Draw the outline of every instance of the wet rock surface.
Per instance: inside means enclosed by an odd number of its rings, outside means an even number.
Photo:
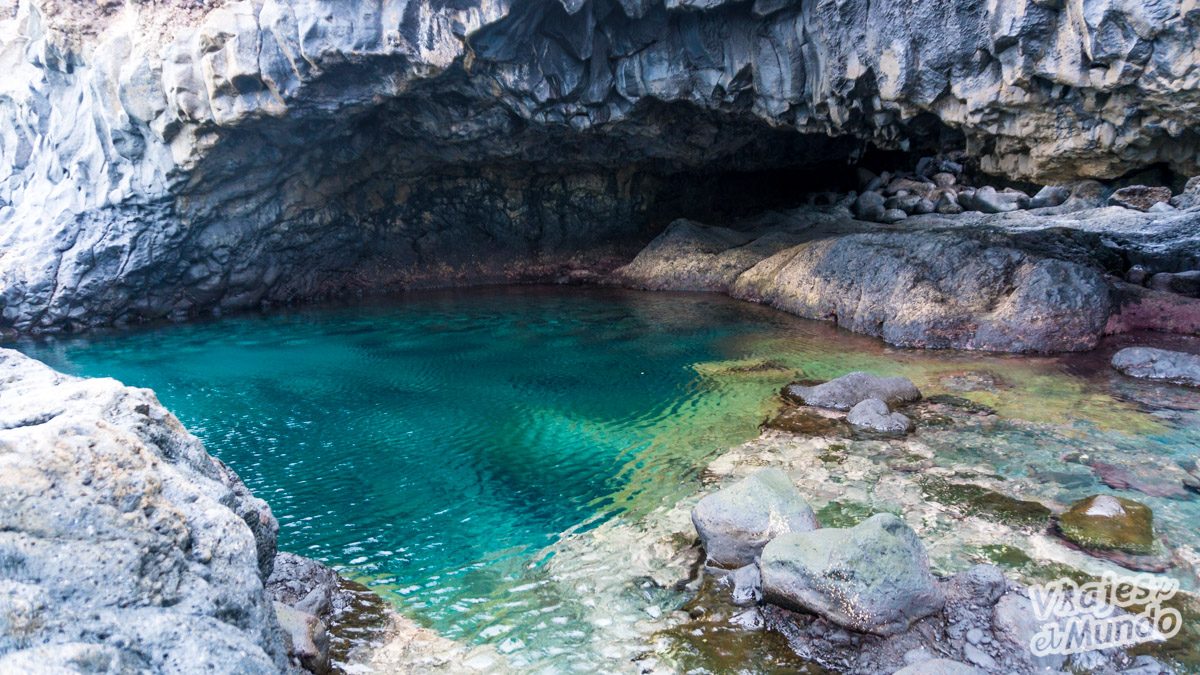
[[[1058,528],[1066,538],[1086,548],[1116,550],[1134,554],[1151,554],[1154,550],[1153,513],[1148,507],[1132,500],[1106,495],[1097,495],[1073,504],[1067,512],[1057,517]]]
[[[1112,357],[1112,364],[1114,368],[1126,375],[1139,378],[1164,381],[1200,387],[1200,355],[1147,347],[1131,347],[1120,350]]]
[[[765,469],[700,500],[692,512],[692,520],[703,543],[709,563],[732,568],[752,564],[769,541],[783,533],[808,531],[817,528],[817,520],[811,509],[784,474],[774,469]]]

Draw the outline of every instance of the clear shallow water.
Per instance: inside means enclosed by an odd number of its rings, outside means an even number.
[[[325,561],[380,589],[409,613],[452,637],[489,640],[499,635],[493,627],[513,614],[495,605],[527,594],[525,571],[562,532],[595,525],[617,514],[649,509],[693,490],[702,459],[755,434],[775,383],[731,387],[697,373],[695,364],[745,355],[748,336],[785,336],[793,320],[775,312],[707,295],[672,295],[526,288],[414,294],[391,304],[322,309],[215,321],[19,346],[65,373],[116,378],[130,385],[149,387],[213,453],[233,467],[257,495],[267,500],[281,523],[280,547]]]
[[[1003,421],[986,429],[931,430],[925,438],[942,466],[982,467],[1010,481],[1010,493],[1064,503],[1106,489],[1085,466],[1061,460],[1065,453],[1084,452],[1160,480],[1163,468],[1194,457],[1200,444],[1200,396],[1178,388],[1134,383],[1105,368],[1106,353],[1058,358],[1026,358],[899,350],[819,324],[713,295],[640,293],[594,289],[513,288],[411,294],[387,303],[288,312],[17,346],[63,371],[153,388],[172,411],[271,505],[281,524],[280,547],[325,561],[380,592],[407,613],[450,637],[493,645],[519,665],[594,664],[596,642],[610,641],[612,618],[595,619],[597,606],[611,605],[610,615],[638,613],[649,599],[669,608],[686,600],[679,594],[654,599],[632,586],[621,602],[547,579],[545,564],[563,535],[613,521],[636,523],[639,516],[697,491],[703,467],[724,449],[755,436],[780,386],[797,377],[825,379],[858,369],[909,376],[927,393],[959,394],[997,408]],[[1194,523],[1200,511],[1192,498],[1164,499],[1122,492],[1153,506],[1162,529],[1175,543],[1200,549]],[[600,562],[587,574],[621,576],[620,564]],[[996,381],[982,388],[957,386],[981,375]]]

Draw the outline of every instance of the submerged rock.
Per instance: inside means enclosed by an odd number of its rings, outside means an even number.
[[[1057,517],[1059,531],[1067,539],[1085,548],[1120,551],[1137,555],[1148,555],[1154,552],[1153,514],[1150,508],[1132,500],[1106,495],[1096,495],[1077,502],[1065,513]]]
[[[782,535],[772,540],[763,550],[760,562],[764,600],[789,608],[816,613],[852,630],[887,635],[902,633],[913,622],[940,610],[944,600],[930,572],[924,548],[917,536],[903,521],[891,514],[878,514],[849,529],[830,528]]]
[[[941,504],[954,506],[966,514],[997,521],[1016,527],[1045,527],[1052,513],[1049,508],[1037,501],[1018,499],[972,483],[955,483],[936,476],[927,476],[918,481],[925,498]]]
[[[761,469],[741,480],[701,499],[692,511],[692,521],[702,541],[710,563],[724,567],[742,567],[753,563],[767,543],[781,534],[792,532],[803,532],[816,529],[818,524],[814,513],[785,474],[777,469]]]
[[[847,411],[867,399],[878,399],[888,405],[903,405],[920,399],[921,393],[909,379],[901,377],[881,377],[865,372],[855,371],[821,384],[810,386],[791,384],[784,388],[783,395],[787,398],[804,405]]]
[[[863,430],[892,434],[903,434],[913,429],[913,421],[906,416],[900,413],[891,412],[886,402],[875,398],[869,398],[855,405],[849,412],[847,416],[847,421],[851,426]]]
[[[1115,369],[1128,376],[1200,387],[1200,355],[1147,347],[1128,347],[1117,352],[1112,359],[1112,364]]]
[[[844,421],[832,416],[823,415],[808,407],[784,407],[777,415],[764,422],[763,427],[770,429],[774,429],[794,434],[814,436],[847,436],[847,429]]]

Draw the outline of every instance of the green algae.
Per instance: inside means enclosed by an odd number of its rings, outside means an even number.
[[[786,406],[763,424],[763,428],[778,430],[793,434],[809,436],[834,436],[845,437],[848,433],[847,426],[842,420],[822,415],[808,408]]]
[[[1058,528],[1066,538],[1086,548],[1121,551],[1138,555],[1152,554],[1154,550],[1153,513],[1149,507],[1129,499],[1114,497],[1119,503],[1125,514],[1108,516],[1102,515],[1090,515],[1086,512],[1092,507],[1097,495],[1076,502],[1068,511],[1057,517]]]
[[[658,647],[652,657],[668,662],[676,673],[742,673],[752,669],[754,673],[824,675],[829,673],[816,664],[802,659],[790,648],[785,637],[778,632],[763,630],[748,630],[735,618],[747,608],[735,606],[731,600],[730,589],[707,573],[701,580],[697,592],[680,608],[691,618],[669,629],[656,632],[653,636]]]
[[[979,517],[996,521],[1015,527],[1029,528],[1045,525],[1052,513],[1049,508],[1039,502],[1014,498],[972,483],[953,483],[937,477],[926,477],[917,481],[925,498],[946,505],[956,507],[966,515]]]

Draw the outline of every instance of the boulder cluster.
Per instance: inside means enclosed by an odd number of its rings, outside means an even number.
[[[882,434],[903,435],[915,429],[912,419],[893,409],[919,400],[922,394],[910,380],[900,377],[881,377],[868,373],[855,371],[827,382],[810,386],[798,383],[788,384],[781,392],[784,399],[800,405],[832,411],[846,411],[845,420],[852,428],[861,432],[873,432]]]
[[[921,157],[913,171],[882,171],[878,174],[860,166],[857,170],[859,190],[844,196],[826,193],[822,199],[829,202],[845,202],[858,219],[887,224],[897,223],[911,216],[931,214],[955,215],[970,211],[986,214],[1000,214],[1023,210],[1034,210],[1040,213],[1062,213],[1110,205],[1151,213],[1172,213],[1200,205],[1200,176],[1190,179],[1180,194],[1174,195],[1168,186],[1132,185],[1111,189],[1096,180],[1081,180],[1066,184],[1046,185],[1032,194],[1014,187],[998,188],[972,179],[965,169],[960,154],[953,159],[938,157]]]
[[[1031,637],[1041,628],[1025,588],[1006,579],[997,566],[977,565],[944,580],[932,574],[926,550],[916,532],[898,515],[877,512],[851,527],[821,528],[813,511],[783,471],[765,467],[699,500],[691,516],[707,555],[706,571],[724,580],[735,604],[757,606],[767,628],[780,632],[798,654],[839,672],[933,674],[1029,673],[1068,670],[1156,675],[1166,670],[1151,657],[1132,657],[1116,650],[1075,655],[1034,655],[1030,650]]]

